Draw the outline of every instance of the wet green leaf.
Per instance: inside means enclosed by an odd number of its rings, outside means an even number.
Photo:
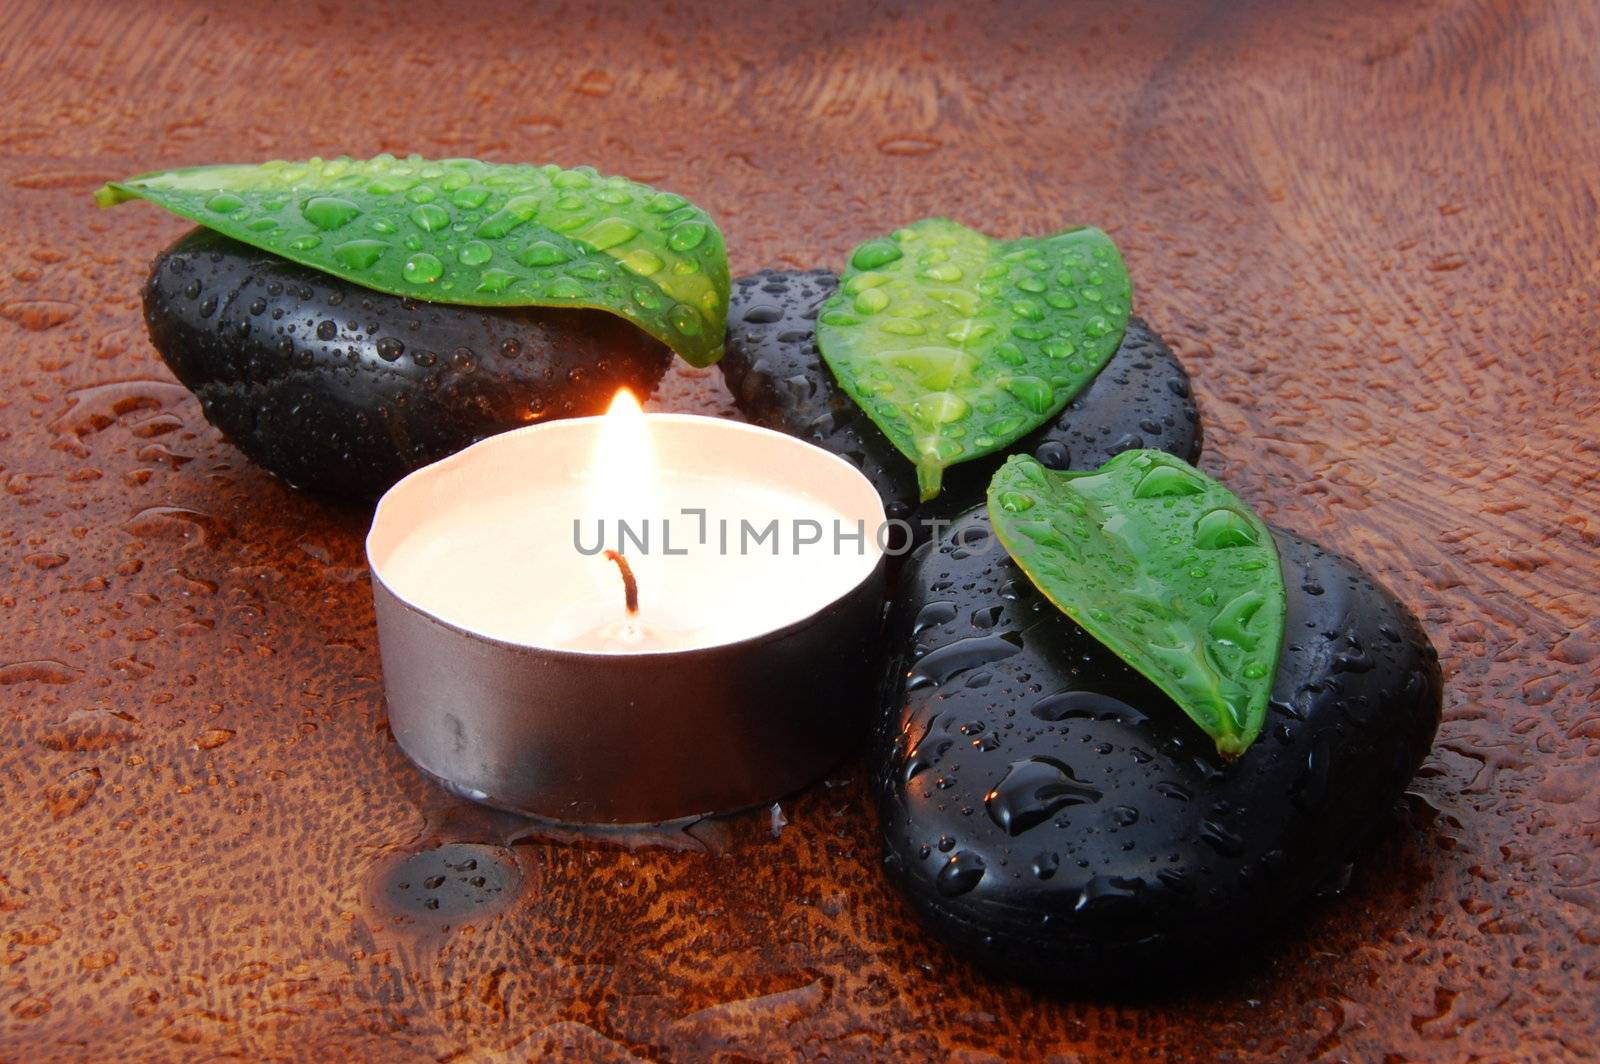
[[[106,185],[95,196],[102,207],[141,197],[235,239],[375,290],[434,302],[490,306],[546,305],[596,308],[625,317],[699,367],[715,362],[722,353],[730,279],[723,238],[706,213],[679,196],[583,167],[567,170],[551,165],[494,164],[468,159],[438,161],[382,155],[369,160],[338,159],[195,167],[151,173]]]
[[[943,218],[926,219],[856,247],[836,293],[822,306],[816,331],[821,352],[841,385],[916,467],[922,499],[937,496],[945,467],[1003,449],[1057,414],[1094,376],[1119,347],[1130,312],[1131,288],[1125,266],[1113,242],[1099,229],[1083,228],[1002,242]]]
[[[987,500],[995,533],[1011,556],[1045,595],[1069,617],[1168,694],[1231,757],[1244,751],[1262,730],[1283,637],[1286,597],[1275,542],[1263,521],[1225,487],[1175,456],[1154,449],[1123,452],[1092,472],[1052,472],[1030,457],[1013,455],[991,480]]]

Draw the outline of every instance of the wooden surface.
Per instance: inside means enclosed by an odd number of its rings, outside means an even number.
[[[586,4],[512,12],[452,3],[368,11],[282,0],[254,14],[186,2],[27,3],[9,5],[0,44],[0,331],[8,377],[0,395],[0,781],[0,1059],[519,1060],[552,1050],[574,1059],[762,1059],[1355,1060],[1580,1059],[1596,1052],[1600,970],[1600,602],[1596,566],[1600,414],[1596,312],[1600,12],[1561,0],[1199,3],[843,5],[804,16],[736,4]],[[942,212],[1006,236],[1092,221],[1113,232],[1132,267],[1138,309],[1170,338],[1195,377],[1207,428],[1207,465],[1275,521],[1357,557],[1420,610],[1446,662],[1447,720],[1398,827],[1336,900],[1281,937],[1248,974],[1154,1003],[1055,999],[977,978],[919,932],[882,879],[859,767],[786,803],[776,839],[764,813],[643,848],[540,836],[499,849],[515,826],[443,797],[407,767],[386,731],[361,543],[366,517],[294,495],[224,444],[146,344],[137,305],[147,262],[186,225],[149,206],[96,212],[89,195],[103,179],[167,165],[385,151],[592,164],[691,194],[723,223],[735,267],[835,265],[862,236]],[[428,910],[398,886],[441,843],[472,843],[492,881]],[[677,373],[663,403],[725,410],[718,376]]]

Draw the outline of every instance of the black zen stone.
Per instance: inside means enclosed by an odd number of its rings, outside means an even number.
[[[919,507],[914,468],[836,382],[817,349],[814,324],[821,303],[837,288],[837,276],[827,271],[763,272],[733,281],[727,349],[720,366],[739,410],[755,424],[801,437],[847,459],[861,469],[883,497],[888,517],[915,523],[920,519],[948,520],[982,502],[991,475],[1006,456],[1003,452],[946,469],[941,496]],[[1095,469],[1121,451],[1145,447],[1164,450],[1193,463],[1200,455],[1202,430],[1186,373],[1166,343],[1141,319],[1133,317],[1117,352],[1089,385],[1058,415],[1004,452],[1029,454],[1051,469]]]
[[[1170,699],[1059,612],[1004,554],[982,509],[963,516],[941,539],[918,550],[903,571],[888,630],[890,658],[872,760],[888,868],[927,923],[959,951],[1010,978],[1104,989],[1171,982],[1188,972],[1223,968],[1252,940],[1304,907],[1318,888],[1338,879],[1383,823],[1428,749],[1440,719],[1441,683],[1437,655],[1411,612],[1351,562],[1284,531],[1276,531],[1288,595],[1286,633],[1268,718],[1262,736],[1231,765]]]
[[[198,396],[206,418],[244,453],[297,487],[362,498],[378,495],[402,475],[495,433],[542,420],[601,413],[621,386],[647,395],[659,381],[673,357],[666,347],[620,317],[596,310],[534,307],[505,309],[427,303],[378,293],[203,229],[195,229],[156,259],[144,291],[145,317],[152,342],[180,381]]]

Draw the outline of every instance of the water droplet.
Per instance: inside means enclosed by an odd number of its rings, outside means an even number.
[[[515,900],[522,877],[520,866],[511,850],[487,845],[460,843],[449,843],[410,856],[381,870],[372,888],[373,901],[405,921],[445,922],[453,926],[468,918],[475,921],[492,917]]]
[[[1039,445],[1034,452],[1034,456],[1041,464],[1050,469],[1058,471],[1067,469],[1070,465],[1071,459],[1070,451],[1066,445],[1058,441],[1049,440]]]
[[[970,408],[966,400],[951,392],[934,392],[918,397],[911,405],[911,414],[926,425],[942,425],[956,421],[965,416]]]
[[[680,333],[687,336],[698,335],[702,330],[702,323],[700,315],[693,307],[681,303],[674,306],[669,314],[669,319],[673,327]]]
[[[1069,806],[1096,802],[1102,797],[1101,792],[1078,781],[1069,768],[1063,764],[1046,758],[1031,758],[1012,763],[1004,778],[985,796],[985,806],[992,820],[1010,835],[1018,835],[1047,820],[1060,810]]]
[[[647,212],[655,214],[668,214],[686,205],[687,201],[683,197],[673,193],[658,192],[644,203],[644,208]]]
[[[882,321],[879,326],[882,331],[891,335],[910,336],[918,336],[926,334],[926,326],[914,319],[901,317],[892,317]]]
[[[985,863],[982,857],[973,851],[962,850],[953,854],[940,870],[936,880],[938,889],[945,897],[955,897],[969,892],[979,884],[985,872]]]
[[[552,186],[557,188],[582,190],[591,187],[593,183],[591,176],[580,169],[564,170],[553,175],[551,179]]]
[[[426,232],[434,232],[446,228],[450,222],[450,214],[443,208],[431,203],[425,203],[414,208],[410,211],[408,216],[414,225]]]
[[[887,307],[890,301],[888,295],[881,288],[870,288],[857,295],[854,301],[854,307],[859,313],[868,314],[875,313]]]
[[[568,250],[548,241],[541,240],[531,243],[516,255],[517,261],[523,265],[531,267],[540,267],[558,265],[569,261],[574,257]]]
[[[914,135],[887,138],[880,141],[877,146],[880,151],[887,155],[908,157],[926,155],[938,149],[942,145],[939,140],[929,137]]]
[[[1000,494],[1000,503],[1002,508],[1010,512],[1022,512],[1032,508],[1035,504],[1035,500],[1031,496],[1018,492],[1008,491]]]
[[[481,241],[474,240],[466,242],[459,250],[457,256],[459,261],[465,266],[480,266],[488,262],[492,257],[493,252],[489,245]]]
[[[1134,497],[1141,499],[1192,495],[1204,491],[1203,481],[1188,470],[1171,465],[1159,464],[1145,472],[1133,491]]]
[[[381,241],[369,239],[359,239],[343,243],[334,248],[333,254],[336,261],[350,269],[366,269],[375,264],[387,249],[387,245]]]
[[[668,246],[677,252],[687,252],[697,247],[705,240],[709,230],[707,225],[698,221],[685,221],[676,226],[668,236]]]
[[[622,218],[608,217],[596,222],[576,237],[597,250],[607,250],[629,241],[639,233],[638,227]]]
[[[244,200],[235,194],[228,192],[218,192],[207,199],[206,204],[207,209],[217,213],[230,214],[237,211],[245,205]]]
[[[322,230],[329,231],[337,229],[347,224],[362,213],[361,209],[349,200],[334,196],[316,196],[308,200],[301,209],[302,214],[308,222]]]
[[[235,735],[234,731],[221,728],[212,728],[204,731],[197,737],[193,744],[196,749],[203,750],[215,749],[228,743]]]
[[[1236,645],[1248,651],[1256,648],[1260,640],[1250,629],[1251,623],[1265,602],[1263,594],[1257,591],[1245,591],[1229,601],[1213,618],[1208,626],[1208,634],[1215,640]]]
[[[500,239],[533,218],[533,212],[524,213],[512,210],[509,202],[506,207],[485,218],[476,228],[475,235],[485,239]]]
[[[1209,819],[1203,822],[1199,838],[1222,856],[1237,856],[1242,853],[1245,847],[1244,839],[1232,831],[1213,820]]]
[[[60,820],[76,812],[89,802],[101,784],[101,771],[97,766],[75,769],[45,788],[44,795],[45,805],[53,820]]]
[[[591,260],[579,263],[571,267],[568,272],[572,276],[592,282],[602,282],[610,279],[612,275],[611,269],[601,261]]]
[[[492,268],[482,271],[476,290],[487,293],[498,293],[507,289],[517,280],[517,276],[509,271],[497,268]]]
[[[106,749],[133,741],[141,735],[137,719],[123,712],[103,709],[80,709],[71,713],[64,719],[48,726],[41,731],[37,741],[49,749],[79,753],[89,752]]]
[[[898,242],[886,238],[867,242],[856,250],[851,259],[851,265],[858,270],[875,270],[899,260],[904,255]]]
[[[1208,512],[1199,519],[1196,525],[1195,544],[1199,549],[1210,550],[1252,545],[1258,542],[1257,532],[1248,520],[1236,511],[1226,508],[1219,508]]]
[[[402,275],[406,281],[417,284],[428,284],[437,281],[443,272],[443,264],[436,256],[425,252],[416,252],[407,258],[402,267]]]
[[[660,256],[647,248],[634,248],[619,257],[618,261],[627,269],[636,274],[643,276],[649,276],[658,272],[665,265]]]
[[[947,601],[934,601],[927,604],[918,612],[913,624],[913,635],[918,634],[929,628],[944,625],[955,619],[958,613],[955,603]]]
[[[1055,397],[1054,391],[1046,381],[1034,376],[1017,376],[1006,379],[1003,384],[1006,391],[1018,399],[1035,414],[1048,414],[1054,405]]]
[[[942,684],[962,672],[1005,659],[1019,652],[1021,645],[1020,636],[1001,634],[962,639],[933,650],[916,663],[907,684],[908,689]]]

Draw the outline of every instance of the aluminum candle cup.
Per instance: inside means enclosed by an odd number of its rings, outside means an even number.
[[[568,822],[610,824],[653,823],[767,803],[814,780],[852,747],[871,707],[884,587],[882,502],[868,481],[851,465],[796,438],[736,422],[688,415],[641,413],[621,397],[607,416],[556,421],[494,436],[401,480],[379,502],[367,542],[391,730],[411,761],[456,792],[497,807]]]

